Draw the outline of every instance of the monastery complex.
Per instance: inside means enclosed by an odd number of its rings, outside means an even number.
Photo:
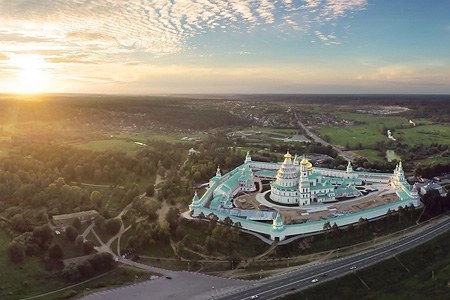
[[[216,215],[221,221],[228,217],[235,223],[239,223],[242,229],[258,234],[262,237],[280,241],[298,235],[318,233],[323,230],[323,223],[330,222],[343,226],[358,222],[360,218],[371,219],[383,216],[389,211],[398,210],[399,206],[420,206],[420,199],[416,187],[408,184],[405,178],[401,162],[396,167],[393,173],[382,173],[354,171],[349,161],[346,170],[342,170],[313,167],[304,154],[301,160],[298,156],[292,157],[290,153],[285,153],[283,163],[276,163],[253,161],[249,153],[247,153],[244,163],[228,173],[222,175],[219,167],[215,176],[210,179],[207,191],[200,199],[196,192],[189,208],[193,217]],[[388,186],[396,193],[398,199],[389,203],[326,219],[306,222],[299,224],[285,224],[277,208],[315,210],[337,202],[362,196],[361,190],[375,184]],[[235,198],[246,193],[252,193],[256,195],[256,200],[261,203],[272,208],[272,210],[254,210],[237,208],[234,202]],[[264,183],[270,183],[270,191],[261,192]]]

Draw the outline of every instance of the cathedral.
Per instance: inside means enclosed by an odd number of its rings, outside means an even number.
[[[332,202],[336,200],[335,187],[328,178],[319,173],[314,171],[312,164],[303,155],[303,158],[299,163],[297,155],[292,161],[292,156],[288,153],[286,153],[282,164],[277,173],[275,181],[271,183],[271,190],[270,197],[272,201],[282,204],[286,204],[309,205],[313,203],[324,202]]]

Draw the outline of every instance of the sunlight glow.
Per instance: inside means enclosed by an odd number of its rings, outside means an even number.
[[[49,70],[49,66],[47,62],[39,55],[35,54],[23,54],[17,55],[11,58],[10,63],[12,66],[18,69],[16,74],[17,80],[14,85],[13,89],[15,93],[23,93],[27,94],[38,93],[42,92],[47,91],[50,86],[51,80],[51,74]]]

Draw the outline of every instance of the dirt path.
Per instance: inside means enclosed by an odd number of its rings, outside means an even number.
[[[277,248],[278,244],[274,242],[266,251],[255,257],[251,259],[247,259],[243,260],[237,265],[235,269],[223,273],[223,276],[231,278],[234,273],[240,269],[245,269],[252,263],[257,260],[261,260],[264,257],[272,253]]]
[[[158,218],[158,222],[161,224],[163,222],[166,215],[171,206],[169,206],[164,200],[161,204],[161,208],[157,210]]]
[[[132,206],[130,202],[114,219],[119,219],[121,223],[121,226],[118,233],[109,239],[105,244],[102,240],[98,235],[94,229],[95,223],[91,224],[83,233],[82,236],[85,238],[91,231],[95,237],[99,241],[100,246],[95,246],[94,249],[98,252],[106,252],[115,255],[114,251],[111,248],[112,243],[117,239],[118,240],[117,247],[117,253],[120,257],[120,239],[123,234],[133,226],[130,225],[125,228],[122,218],[123,215],[127,213]]]

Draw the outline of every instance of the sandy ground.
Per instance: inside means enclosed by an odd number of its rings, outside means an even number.
[[[390,187],[386,185],[373,185],[372,188],[378,188],[379,191],[371,193],[365,196],[346,200],[334,203],[309,206],[309,209],[303,209],[299,207],[295,208],[282,207],[278,206],[275,209],[281,212],[285,224],[292,224],[318,220],[331,217],[333,213],[340,212],[354,212],[370,208],[389,203],[398,199],[398,197]],[[249,194],[243,195],[235,199],[235,206],[241,209],[260,209],[264,207],[256,199],[257,193],[251,193]],[[312,207],[318,210],[318,211],[311,210]]]
[[[256,193],[250,193],[248,194],[242,195],[234,199],[234,204],[237,208],[244,209],[260,209],[261,204],[255,199]]]

